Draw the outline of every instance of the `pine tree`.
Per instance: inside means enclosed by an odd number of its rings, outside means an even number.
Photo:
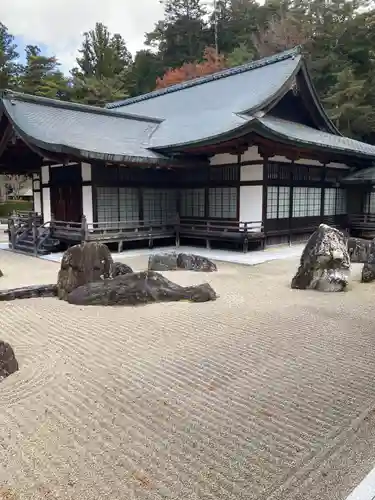
[[[49,57],[41,55],[41,49],[37,46],[30,45],[26,47],[26,64],[21,75],[20,89],[25,93],[47,97],[54,98],[64,95],[67,91],[68,87],[68,82],[61,71],[58,68],[59,64],[55,57]]]
[[[18,86],[18,77],[20,69],[20,65],[17,62],[19,55],[17,52],[17,47],[14,41],[14,37],[9,32],[6,26],[0,22],[0,89],[13,88]]]
[[[77,101],[100,106],[112,101],[125,98],[128,94],[128,88],[132,79],[130,74],[132,63],[132,57],[123,38],[118,34],[111,35],[107,27],[101,23],[97,23],[94,29],[84,34],[84,40],[81,48],[79,51],[81,55],[77,59],[78,66],[72,70],[72,84],[69,93],[71,99]]]
[[[201,0],[163,0],[165,11],[164,20],[157,23],[153,32],[146,34],[146,44],[150,46],[157,47],[161,58],[165,67],[176,68],[187,62],[192,62],[201,59],[204,50],[208,43],[208,32],[205,20],[206,11]]]

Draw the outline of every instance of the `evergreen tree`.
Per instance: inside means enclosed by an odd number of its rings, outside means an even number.
[[[69,94],[72,100],[98,105],[102,105],[115,100],[125,98],[128,94],[128,88],[131,83],[131,77],[130,73],[132,62],[132,57],[126,46],[124,39],[118,34],[111,35],[107,27],[101,23],[97,23],[94,29],[84,34],[84,40],[80,51],[80,57],[77,58],[78,67],[72,70],[72,85]]]
[[[41,55],[41,49],[37,46],[30,45],[26,47],[26,64],[21,75],[20,89],[25,93],[47,97],[54,98],[64,95],[67,91],[68,87],[68,82],[61,71],[58,68],[59,65],[55,57],[49,57]]]
[[[153,32],[146,34],[146,44],[152,47],[157,47],[162,61],[165,68],[174,68],[179,67],[186,63],[193,62],[202,58],[204,49],[208,45],[207,40],[208,33],[206,24],[204,19],[206,11],[201,0],[162,0],[165,9],[164,20],[157,23]]]
[[[6,26],[0,22],[0,89],[4,89],[17,87],[18,83],[18,78],[20,67],[17,62],[19,55],[17,52],[17,48],[14,42],[14,37],[9,32]]]

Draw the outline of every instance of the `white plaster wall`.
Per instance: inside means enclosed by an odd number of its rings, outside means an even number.
[[[44,188],[42,189],[43,199],[43,222],[49,222],[51,219],[51,209],[50,192],[50,188]]]
[[[87,223],[92,225],[93,221],[93,207],[92,190],[92,186],[82,186],[83,211],[83,213],[86,217]]]
[[[210,160],[210,165],[215,166],[215,165],[232,164],[236,165],[238,161],[238,157],[235,153],[235,155],[228,153],[223,153],[225,154],[220,154],[213,156]]]
[[[262,210],[263,188],[260,184],[259,186],[240,186],[240,222],[262,221]],[[257,226],[255,225],[250,228],[256,231],[261,229],[261,225]]]
[[[41,169],[41,176],[42,184],[48,184],[49,182],[49,166],[42,166]]]
[[[332,162],[328,164],[327,163],[327,167],[334,168],[343,169],[347,169],[351,168],[346,165],[341,163]]]
[[[41,214],[42,213],[41,198],[41,193],[39,192],[34,192],[34,212]]]
[[[241,162],[258,160],[263,161],[263,159],[259,153],[258,151],[258,147],[257,146],[253,146],[249,148],[248,149],[248,150],[243,153],[240,160]]]
[[[263,165],[261,164],[259,165],[249,165],[241,166],[240,171],[240,180],[243,181],[262,181],[263,179]]]
[[[82,181],[84,182],[88,182],[92,180],[91,169],[91,165],[87,163],[81,163],[81,169]]]

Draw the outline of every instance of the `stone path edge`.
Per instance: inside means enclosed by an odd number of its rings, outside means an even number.
[[[375,500],[375,466],[368,474],[351,493],[345,500]]]

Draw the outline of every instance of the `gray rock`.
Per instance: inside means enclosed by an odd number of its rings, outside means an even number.
[[[3,341],[0,341],[0,381],[4,379],[10,375],[16,372],[19,368],[17,360],[16,360],[14,352],[11,346],[7,343]]]
[[[0,269],[0,277],[3,277],[3,273]]]
[[[367,263],[369,255],[370,250],[371,240],[368,240],[360,238],[349,237],[348,240],[347,245],[350,259],[352,263]]]
[[[212,272],[217,271],[217,266],[210,260],[204,257],[198,255],[192,254],[188,254],[180,253],[177,257],[177,267],[180,269],[192,270],[193,271]]]
[[[375,280],[375,239],[370,242],[368,255],[367,260],[364,265],[362,269],[361,282],[366,283],[367,283],[371,282]]]
[[[96,282],[92,282],[77,288],[68,295],[68,302],[72,304],[81,305],[136,305],[157,302],[179,301],[184,300],[195,302],[204,302],[217,299],[216,293],[208,283],[196,286],[183,287],[172,282],[159,273],[152,271],[145,271],[116,277],[112,279],[107,279]]]
[[[24,299],[44,297],[53,297],[57,295],[57,285],[53,284],[47,285],[34,285],[4,290],[0,290],[0,301],[9,301],[17,299]]]
[[[112,277],[129,274],[129,273],[133,273],[133,271],[131,267],[123,263],[119,262],[114,262],[112,265]]]
[[[154,254],[149,257],[148,266],[148,271],[169,271],[177,269],[177,254],[173,253],[168,254],[167,252],[163,254]]]
[[[344,291],[347,287],[350,271],[350,260],[345,237],[342,232],[325,224],[321,224],[316,231],[312,234],[305,247],[300,260],[300,265],[291,283],[291,287],[297,289],[313,289],[322,291],[333,292]]]
[[[62,258],[60,270],[58,274],[57,287],[57,294],[60,299],[66,300],[69,293],[76,288],[85,284],[103,279],[110,278],[113,261],[109,250],[107,246],[103,244],[95,242],[87,242],[70,248],[65,252]]]

